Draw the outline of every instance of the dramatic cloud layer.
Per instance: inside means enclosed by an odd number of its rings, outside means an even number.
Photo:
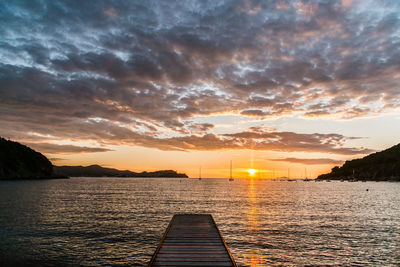
[[[30,142],[55,142],[61,139],[97,140],[101,144],[130,144],[172,150],[254,149],[288,151],[320,151],[343,154],[365,153],[370,150],[343,147],[343,142],[349,139],[341,135],[301,134],[282,132],[265,132],[247,131],[234,134],[215,134],[212,123],[195,123],[194,118],[213,114],[232,113],[242,116],[262,118],[274,116],[299,114],[312,117],[333,115],[348,119],[381,113],[400,108],[400,2],[396,0],[336,1],[288,1],[102,1],[33,1],[3,2],[0,8],[0,135]],[[55,152],[95,152],[89,148],[58,147],[55,151],[47,144],[41,144],[43,150]],[[102,147],[96,151],[108,151]]]

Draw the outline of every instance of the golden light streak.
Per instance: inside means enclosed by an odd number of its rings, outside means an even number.
[[[260,221],[259,216],[258,206],[257,193],[257,185],[254,179],[250,179],[248,189],[249,208],[248,213],[248,231],[255,231],[259,230]],[[265,260],[265,256],[259,251],[255,250],[251,250],[249,254],[242,255],[245,257],[246,266],[264,266]]]

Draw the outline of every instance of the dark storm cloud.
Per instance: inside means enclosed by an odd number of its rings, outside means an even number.
[[[322,116],[335,114],[348,119],[383,112],[387,109],[398,109],[400,105],[400,39],[400,3],[394,0],[370,1],[189,1],[170,1],[34,1],[4,2],[0,7],[0,121],[2,135],[28,140],[32,137],[29,132],[61,138],[95,140],[115,140],[122,137],[144,146],[184,149],[198,149],[243,148],[254,140],[254,149],[276,149],[277,142],[257,142],[259,136],[252,134],[218,136],[210,133],[212,125],[193,124],[192,119],[200,115],[231,112],[245,116],[265,117],[296,113],[306,116]],[[282,132],[280,145],[285,149],[306,150],[311,146],[289,145],[290,139]],[[332,150],[341,153],[359,153],[351,148],[347,151],[333,145]],[[95,123],[105,123],[109,129],[94,129]],[[321,140],[317,138],[311,140],[318,151]],[[218,140],[214,148],[207,147],[206,142],[213,142],[214,138]]]

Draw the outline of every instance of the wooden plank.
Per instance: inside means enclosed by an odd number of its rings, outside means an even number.
[[[157,257],[157,261],[162,261],[167,262],[171,261],[182,262],[190,261],[203,262],[225,262],[229,263],[230,261],[228,257],[223,258],[219,257],[208,258],[202,257],[161,257]]]
[[[157,261],[151,266],[200,266],[223,266],[228,267],[232,266],[232,264],[228,262],[229,263],[219,262],[200,262],[200,263],[195,261],[181,262],[167,262]]]
[[[226,251],[221,249],[209,249],[197,248],[187,249],[184,247],[176,247],[172,249],[166,249],[160,250],[160,253],[172,253],[170,252],[177,253],[185,253],[189,252],[198,253],[204,252],[205,253],[226,253]]]
[[[175,246],[173,247],[168,247],[168,250],[163,250],[163,252],[182,250],[183,251],[213,251],[226,252],[226,250],[222,250],[217,247],[201,246],[191,247],[193,246]]]
[[[148,266],[237,266],[226,244],[223,239],[221,234],[211,215],[185,214],[178,214],[173,216]]]
[[[192,253],[174,253],[162,254],[158,254],[158,258],[163,257],[167,257],[171,258],[172,257],[178,257],[182,258],[187,257],[203,257],[206,255],[212,255],[215,257],[224,258],[229,257],[225,255],[227,254],[219,253],[210,253],[212,254],[206,253],[196,253],[190,252]]]

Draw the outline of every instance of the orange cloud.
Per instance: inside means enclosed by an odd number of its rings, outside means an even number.
[[[314,16],[317,11],[318,7],[318,3],[308,2],[298,1],[295,6],[298,12],[303,16],[307,18],[310,18]]]
[[[103,10],[103,14],[104,14],[109,17],[114,18],[118,17],[118,15],[117,11],[113,8],[108,8]]]
[[[297,163],[307,165],[325,165],[330,164],[328,165],[335,164],[341,164],[344,162],[341,160],[337,160],[326,158],[316,158],[312,159],[302,158],[283,158],[279,159],[268,159],[266,160],[273,161],[277,161],[293,163]]]

